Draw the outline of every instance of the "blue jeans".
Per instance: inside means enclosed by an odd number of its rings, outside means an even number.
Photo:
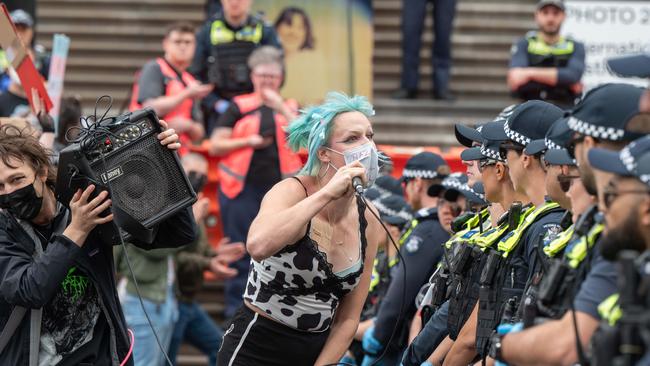
[[[136,295],[127,294],[122,305],[125,318],[127,325],[133,331],[135,338],[133,353],[133,357],[135,366],[157,366],[166,364],[165,357],[161,352],[138,299]],[[160,304],[155,302],[143,299],[144,307],[159,338],[161,345],[167,354],[175,323],[178,318],[178,310],[173,291],[169,290],[165,302]]]
[[[184,340],[208,356],[209,362],[209,366],[216,366],[217,354],[221,344],[223,335],[223,330],[217,326],[202,307],[196,302],[189,303],[179,302],[179,317],[174,329],[169,350],[170,359],[176,364],[176,357],[181,344]]]

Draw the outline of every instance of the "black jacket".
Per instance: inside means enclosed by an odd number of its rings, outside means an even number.
[[[41,308],[54,297],[71,266],[77,266],[86,273],[94,285],[103,305],[103,313],[107,318],[111,334],[110,338],[115,342],[115,352],[110,344],[104,345],[112,357],[111,364],[119,364],[126,356],[130,343],[124,318],[117,294],[114,270],[113,248],[105,245],[94,231],[90,233],[83,247],[79,247],[63,235],[52,235],[42,256],[33,259],[34,245],[33,241],[16,220],[5,212],[0,214],[0,329],[3,329],[15,305],[26,307],[28,311],[11,340],[0,356],[0,365],[27,365],[29,358],[29,345],[30,309]],[[152,244],[138,243],[134,244],[145,249],[150,249],[168,246],[182,246],[196,239],[197,231],[191,208],[187,208],[160,224],[158,233]],[[62,217],[64,208],[56,218]],[[126,365],[134,365],[131,359]]]

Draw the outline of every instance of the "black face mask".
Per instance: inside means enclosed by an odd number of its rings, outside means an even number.
[[[195,171],[192,171],[188,173],[188,179],[190,183],[190,184],[196,193],[198,193],[202,191],[207,181],[207,176],[203,174],[201,174]]]
[[[8,194],[0,195],[0,208],[5,209],[19,219],[26,220],[30,220],[37,216],[41,209],[43,201],[43,197],[38,197],[35,190],[33,182],[32,184],[26,186]]]

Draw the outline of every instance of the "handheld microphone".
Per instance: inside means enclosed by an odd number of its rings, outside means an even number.
[[[362,179],[359,177],[353,177],[352,180],[352,185],[356,193],[361,194],[359,195],[363,194],[364,188]]]

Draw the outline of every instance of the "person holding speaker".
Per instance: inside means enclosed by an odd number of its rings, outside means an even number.
[[[253,51],[248,61],[255,92],[234,97],[228,110],[220,117],[211,137],[211,154],[223,157],[219,165],[219,199],[224,235],[236,242],[246,242],[249,227],[258,211],[263,197],[270,188],[284,178],[295,175],[301,169],[302,163],[298,155],[291,151],[286,142],[286,125],[297,116],[297,103],[292,100],[283,100],[279,93],[284,75],[283,58],[281,50],[271,46],[264,46]],[[226,281],[225,295],[226,305],[225,314],[226,318],[232,317],[241,305],[250,259],[248,255],[232,265],[239,272],[236,277]]]
[[[378,172],[378,159],[369,117],[374,114],[372,106],[363,96],[349,97],[340,93],[330,93],[323,104],[307,110],[289,126],[289,144],[294,150],[307,149],[309,154],[305,165],[298,176],[282,180],[266,194],[248,235],[247,248],[253,259],[242,307],[238,311],[224,337],[218,359],[219,365],[325,365],[338,363],[350,344],[357,328],[361,311],[367,294],[378,243],[385,235],[379,222],[369,211],[377,212],[357,192],[374,181]]]
[[[113,214],[103,215],[112,206],[106,190],[96,194],[97,188],[92,184],[74,193],[68,208],[56,201],[55,183],[56,173],[51,163],[48,151],[33,137],[12,126],[3,126],[0,131],[0,250],[0,365],[133,365],[131,350],[133,339],[129,334],[118,300],[113,265],[114,261],[112,248],[104,243],[94,227],[113,221]],[[161,247],[168,245],[181,246],[196,240],[196,227],[190,206],[162,222],[152,243],[132,242],[146,249]],[[162,121],[163,131],[157,136],[161,143],[171,149],[179,149],[178,135]]]

